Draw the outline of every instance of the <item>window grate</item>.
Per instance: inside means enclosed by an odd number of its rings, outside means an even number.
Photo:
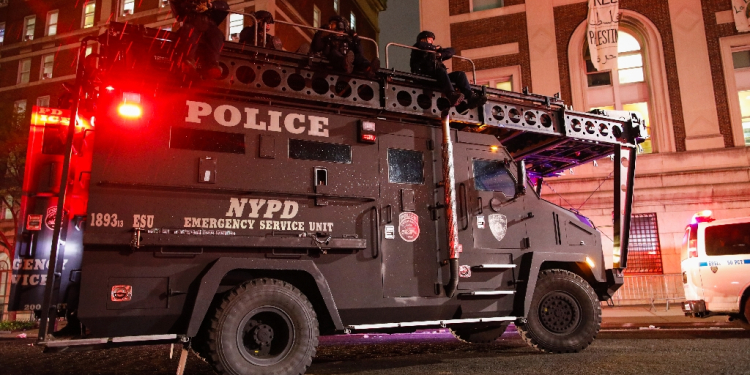
[[[657,219],[656,213],[647,213],[643,214],[633,214],[631,217],[631,222],[629,246],[626,274],[663,274],[662,261]]]

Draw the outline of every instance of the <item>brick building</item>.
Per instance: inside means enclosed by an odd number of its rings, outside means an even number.
[[[436,44],[455,47],[459,54],[475,61],[479,83],[516,91],[528,86],[532,92],[547,95],[561,94],[562,99],[576,110],[603,108],[639,111],[648,120],[651,138],[639,156],[635,187],[634,226],[630,261],[631,273],[672,274],[680,272],[682,238],[685,226],[697,211],[711,209],[716,218],[750,216],[750,71],[750,33],[739,33],[734,22],[731,0],[620,0],[618,71],[597,72],[590,63],[585,39],[587,0],[420,0],[421,27],[437,34]],[[612,161],[603,160],[596,167],[590,164],[578,167],[559,177],[549,180],[543,191],[546,198],[565,207],[576,208],[594,220],[606,234],[611,235],[612,179]],[[469,65],[454,61],[453,68],[467,70]]]
[[[72,82],[75,77],[76,55],[80,40],[86,36],[97,35],[109,21],[125,22],[163,29],[178,29],[167,0],[0,0],[0,130],[10,126],[13,120],[27,127],[33,105],[56,107],[58,99],[64,92],[62,82]],[[310,26],[325,26],[329,17],[338,14],[348,19],[359,34],[377,40],[379,33],[378,14],[385,9],[387,0],[228,0],[231,10],[248,13],[258,10],[269,10],[277,20]],[[313,31],[277,23],[272,33],[282,39],[285,50],[294,51],[303,43],[311,40]],[[251,25],[252,21],[241,15],[230,14],[220,28],[226,31],[227,40],[236,40],[243,25]],[[0,245],[0,314],[3,310],[6,287],[4,270],[8,268],[8,250]],[[0,230],[12,238],[14,231],[11,212],[0,203]],[[375,56],[375,46],[364,42],[365,54]],[[95,52],[96,46],[92,46],[86,53]],[[5,156],[0,154],[0,160],[5,160]]]

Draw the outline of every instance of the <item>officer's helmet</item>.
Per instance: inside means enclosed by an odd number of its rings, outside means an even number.
[[[427,30],[420,32],[417,37],[417,42],[421,41],[423,39],[432,38],[433,40],[436,38],[434,33],[430,31],[425,31]]]
[[[335,15],[329,18],[329,25],[336,23],[335,24],[332,30],[343,32],[347,32],[349,29],[349,25],[348,21],[344,18],[338,15]]]
[[[269,11],[259,10],[261,11],[256,11],[254,15],[257,20],[259,23],[274,24],[274,20],[272,15]]]

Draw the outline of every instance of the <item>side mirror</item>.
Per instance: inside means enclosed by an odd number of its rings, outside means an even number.
[[[526,195],[527,175],[526,171],[525,162],[524,160],[520,160],[516,162],[517,168],[517,178],[518,180],[516,188],[516,196]]]

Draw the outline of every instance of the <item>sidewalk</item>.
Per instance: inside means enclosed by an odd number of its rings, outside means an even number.
[[[651,326],[668,328],[669,327],[688,327],[703,328],[710,327],[733,328],[738,326],[735,323],[729,322],[727,316],[717,316],[705,318],[698,318],[686,317],[682,311],[679,303],[675,304],[670,304],[668,311],[665,304],[655,305],[655,309],[650,305],[614,306],[602,306],[602,328],[615,329],[615,328],[632,329]]]

